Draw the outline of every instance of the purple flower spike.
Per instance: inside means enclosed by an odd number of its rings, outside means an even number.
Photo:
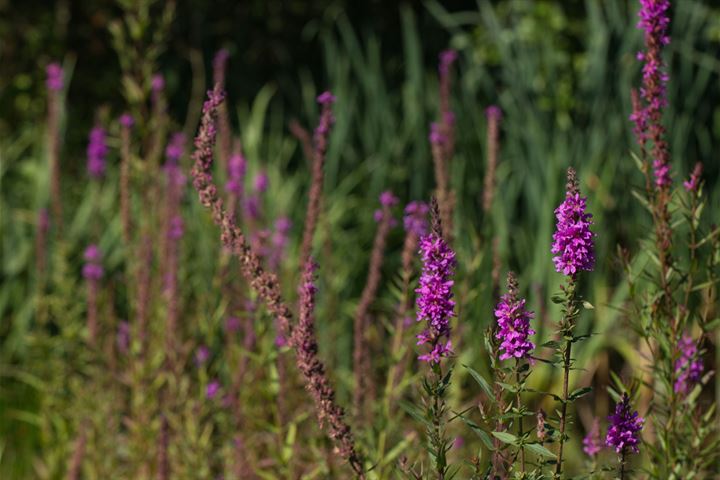
[[[636,453],[639,451],[638,446],[640,442],[639,433],[644,425],[644,419],[638,415],[638,413],[631,408],[628,395],[624,394],[622,399],[616,406],[614,414],[608,417],[610,424],[606,437],[606,445],[611,448],[615,449],[616,453],[623,455],[627,453]]]
[[[157,94],[163,91],[165,87],[165,80],[162,74],[155,74],[151,80],[151,88],[153,93]]]
[[[246,173],[247,163],[243,155],[239,153],[235,153],[229,158],[228,165],[228,180],[226,183],[225,187],[227,191],[239,197],[243,192],[243,184]]]
[[[583,440],[583,450],[589,457],[594,458],[598,455],[602,448],[602,444],[600,434],[599,419],[595,418],[593,421],[592,426]]]
[[[259,193],[263,193],[267,191],[269,184],[269,177],[265,171],[261,171],[255,176],[254,181],[254,187],[255,191]]]
[[[239,331],[241,326],[241,322],[239,318],[232,316],[234,317],[229,317],[226,319],[225,326],[225,331],[228,333],[235,333]]]
[[[46,65],[46,87],[51,91],[57,92],[63,89],[64,83],[64,73],[62,68],[59,63],[54,62]]]
[[[441,132],[441,128],[439,124],[433,121],[430,126],[430,130],[429,139],[432,145],[439,145],[443,144],[447,141],[447,137]]]
[[[83,277],[87,280],[92,281],[96,281],[101,279],[104,273],[104,271],[101,265],[101,253],[97,245],[91,244],[86,249],[84,253],[85,264],[82,271]]]
[[[495,314],[498,324],[498,330],[495,337],[501,341],[500,348],[502,352],[499,358],[503,360],[512,358],[521,359],[529,358],[535,345],[527,339],[536,332],[530,328],[530,321],[534,317],[534,313],[525,309],[526,300],[518,297],[518,286],[517,281],[513,273],[509,271],[507,281],[508,293],[502,296],[500,303],[496,306]]]
[[[687,334],[684,335],[679,344],[680,357],[675,361],[675,372],[677,376],[674,386],[674,391],[683,395],[687,395],[700,380],[704,369],[703,363],[699,356],[697,345],[691,336]]]
[[[454,315],[454,303],[452,289],[454,282],[452,278],[456,264],[455,252],[450,248],[443,238],[440,230],[437,211],[433,211],[433,231],[420,239],[420,251],[423,264],[422,272],[417,290],[417,321],[427,321],[427,328],[417,336],[419,346],[427,343],[431,344],[431,353],[418,356],[419,360],[434,363],[439,363],[441,358],[449,356],[452,352],[452,346],[449,338],[451,330],[450,325],[450,320]],[[442,343],[443,336],[447,343]]]
[[[592,224],[592,215],[586,212],[586,198],[581,196],[578,189],[575,171],[569,167],[566,197],[562,204],[555,211],[557,222],[556,231],[553,236],[552,254],[557,254],[553,258],[557,272],[562,273],[567,276],[573,276],[580,271],[592,271],[595,263],[593,238],[595,234],[589,229]]]
[[[227,48],[222,48],[217,51],[213,60],[213,67],[216,69],[225,67],[225,63],[228,61],[230,54]]]
[[[165,153],[168,161],[173,164],[177,164],[180,159],[184,153],[186,140],[185,135],[181,132],[175,132],[172,136],[166,148]]]
[[[386,191],[381,193],[379,200],[382,206],[387,207],[391,207],[397,205],[399,201],[397,197],[390,191]]]
[[[206,363],[210,357],[210,351],[207,346],[201,344],[196,351],[195,356],[195,360],[196,366],[200,367]]]
[[[317,97],[317,102],[321,105],[331,105],[336,102],[336,98],[330,91],[326,91],[322,93]]]
[[[104,175],[106,167],[106,156],[108,152],[108,148],[106,142],[106,132],[102,127],[96,126],[90,131],[87,149],[87,169],[89,174],[92,178],[99,179]]]
[[[416,236],[421,237],[427,234],[428,230],[428,226],[427,215],[429,211],[429,207],[425,202],[413,201],[406,206],[404,212],[403,224],[406,231],[414,233]]]
[[[119,122],[122,127],[129,129],[133,127],[134,125],[134,120],[132,116],[128,113],[127,112],[122,114],[119,118]]]
[[[694,167],[693,171],[690,176],[689,179],[683,182],[683,185],[686,191],[691,192],[697,192],[700,182],[703,169],[702,163],[697,162]]]
[[[438,67],[440,75],[447,75],[451,66],[457,59],[458,55],[456,51],[451,49],[449,49],[441,52],[439,56],[439,67]]]
[[[220,381],[214,380],[207,385],[206,390],[206,398],[208,399],[212,399],[217,395],[220,390],[221,386],[219,382]]]
[[[503,115],[501,110],[499,106],[495,105],[491,105],[486,108],[485,113],[485,114],[488,119],[492,119],[497,121],[501,120]]]

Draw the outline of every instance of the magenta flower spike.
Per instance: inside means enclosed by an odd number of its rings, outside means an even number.
[[[98,179],[104,175],[106,168],[106,158],[108,151],[108,147],[106,141],[106,133],[103,127],[97,126],[90,131],[87,149],[87,169],[91,178]]]
[[[46,66],[46,86],[50,91],[57,92],[63,89],[64,83],[64,73],[62,68],[60,64],[56,62],[52,62]]]
[[[503,295],[495,311],[495,316],[498,323],[498,329],[495,336],[500,342],[501,355],[499,356],[500,360],[513,359],[529,359],[535,346],[528,338],[536,332],[530,328],[530,321],[534,317],[534,313],[525,309],[526,300],[519,297],[517,280],[511,271],[507,278],[508,292]]]
[[[555,211],[557,221],[556,230],[553,236],[553,243],[551,251],[555,255],[553,259],[557,272],[569,276],[574,276],[580,271],[592,271],[595,263],[593,239],[595,235],[590,229],[592,223],[592,215],[586,212],[586,197],[581,196],[578,188],[575,170],[569,167],[566,198]]]
[[[674,391],[686,396],[701,379],[704,368],[702,360],[699,355],[697,344],[690,335],[686,334],[682,338],[679,343],[680,358],[676,359],[675,366],[676,379],[674,385]]]
[[[594,459],[599,453],[603,447],[601,440],[600,433],[599,418],[594,418],[591,429],[587,433],[583,440],[583,450],[585,454]]]
[[[628,395],[624,394],[620,402],[616,404],[615,410],[613,415],[609,416],[610,425],[606,437],[606,445],[614,449],[618,454],[635,453],[639,451],[638,446],[640,442],[639,433],[642,429],[645,420],[639,416],[637,412],[632,410]]]

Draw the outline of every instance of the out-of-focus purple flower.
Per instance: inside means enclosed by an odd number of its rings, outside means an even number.
[[[130,324],[126,321],[121,321],[118,326],[118,332],[117,330],[116,340],[118,351],[123,354],[127,354],[129,348],[130,340]]]
[[[196,366],[200,367],[206,363],[210,357],[210,350],[206,345],[202,345],[197,348],[195,355],[195,360]]]
[[[133,127],[134,125],[134,120],[132,116],[127,112],[122,114],[119,118],[119,122],[122,127],[129,129]]]
[[[292,223],[290,219],[286,217],[280,217],[275,222],[275,229],[271,238],[271,251],[269,261],[269,266],[272,271],[276,270],[284,258],[286,249],[289,241],[289,232],[292,227]]]
[[[489,105],[485,110],[485,114],[488,119],[493,119],[491,120],[499,121],[501,120],[503,115],[501,110],[499,106],[495,105]]]
[[[430,129],[429,140],[432,145],[442,145],[447,141],[447,137],[441,132],[441,126],[435,122],[431,122]]]
[[[102,177],[104,175],[106,168],[106,156],[108,152],[108,148],[106,142],[106,132],[102,127],[96,126],[90,131],[87,149],[87,169],[90,176],[97,179]]]
[[[228,180],[226,183],[225,187],[227,191],[239,197],[242,196],[244,179],[246,174],[247,162],[241,153],[235,153],[230,156],[228,163]]]
[[[170,221],[168,232],[168,236],[170,239],[177,240],[183,237],[184,229],[184,221],[180,215],[175,215]]]
[[[618,454],[635,453],[639,451],[638,446],[640,442],[639,433],[643,426],[644,420],[638,413],[631,408],[628,395],[624,394],[622,400],[616,405],[614,414],[608,417],[610,424],[606,437],[606,445],[614,449]]]
[[[557,254],[553,258],[557,272],[573,277],[579,271],[592,271],[595,263],[593,239],[595,235],[590,229],[592,223],[592,215],[586,212],[586,198],[581,196],[578,189],[575,170],[569,167],[566,197],[563,202],[555,211],[557,221],[556,230],[553,236],[552,254]]]
[[[463,437],[461,436],[456,436],[453,442],[453,448],[458,449],[462,448],[464,446],[465,442]]]
[[[678,347],[681,356],[676,360],[675,365],[676,380],[674,384],[674,391],[683,395],[687,395],[700,380],[704,370],[704,366],[702,360],[699,356],[697,345],[691,336],[687,334],[682,337]]]
[[[418,360],[439,363],[441,358],[449,356],[452,352],[452,346],[449,338],[451,330],[449,321],[454,314],[455,303],[453,299],[452,287],[454,283],[452,278],[456,264],[455,252],[448,246],[437,228],[420,239],[420,251],[423,264],[422,272],[417,290],[417,321],[427,321],[427,327],[418,337],[417,345],[430,344],[431,350],[428,354],[420,355]]]
[[[250,195],[245,199],[244,204],[244,208],[246,216],[252,220],[256,220],[260,219],[261,215],[261,201],[258,195]]]
[[[701,178],[703,167],[701,162],[697,162],[694,167],[693,171],[690,176],[689,179],[683,182],[683,185],[686,191],[691,192],[696,192],[699,186]]]
[[[438,69],[441,76],[447,75],[451,66],[457,59],[458,55],[456,51],[451,49],[448,49],[441,52],[439,56],[439,64]]]
[[[255,176],[254,181],[254,188],[257,193],[263,193],[267,191],[269,184],[269,177],[265,171],[261,171]]]
[[[274,343],[277,348],[282,348],[289,344],[287,340],[282,334],[278,333],[275,338],[275,339]]]
[[[428,228],[428,223],[427,216],[429,212],[429,207],[426,203],[418,201],[412,201],[405,207],[404,212],[403,224],[406,231],[414,233],[416,236],[421,237],[427,234]]]
[[[583,440],[583,450],[585,454],[594,459],[602,449],[602,444],[600,432],[599,422],[599,418],[594,418],[591,429],[587,433]]]
[[[43,231],[47,231],[49,229],[50,223],[49,213],[47,208],[40,208],[38,215],[38,223],[37,225],[39,230]]]
[[[326,91],[322,93],[317,97],[317,102],[321,105],[330,105],[336,102],[336,98],[330,91]]]
[[[498,329],[495,337],[501,341],[500,348],[502,352],[499,358],[503,360],[512,358],[521,359],[530,358],[531,353],[535,346],[528,338],[536,332],[530,328],[530,321],[534,317],[534,313],[525,309],[526,300],[518,297],[518,285],[514,274],[510,272],[507,279],[508,293],[503,295],[494,313],[498,323]]]
[[[101,263],[101,253],[97,245],[91,244],[86,249],[84,253],[85,264],[84,264],[82,272],[84,278],[89,281],[96,281],[101,279],[104,273]]]
[[[57,92],[63,89],[64,83],[64,73],[62,68],[60,64],[56,62],[52,62],[46,66],[46,87],[51,91]]]
[[[178,162],[183,155],[185,150],[186,136],[181,132],[175,132],[171,137],[169,142],[166,148],[165,153],[168,161],[175,164]]]
[[[229,58],[230,54],[227,48],[222,48],[217,51],[213,60],[213,67],[216,69],[220,69],[225,67],[225,64]]]
[[[158,74],[153,75],[151,82],[151,88],[154,94],[159,94],[164,90],[165,86],[165,80],[162,74]]]
[[[231,316],[226,319],[225,324],[225,331],[228,333],[235,333],[239,331],[241,326],[241,320],[237,317]]]
[[[379,199],[382,206],[391,207],[397,205],[399,201],[397,197],[390,191],[383,191],[380,196]]]
[[[209,399],[213,399],[217,394],[220,390],[221,386],[219,381],[215,380],[213,380],[207,385],[206,390],[206,398]]]

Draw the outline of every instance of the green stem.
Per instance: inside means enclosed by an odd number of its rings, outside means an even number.
[[[521,407],[522,407],[521,396],[521,391],[520,387],[521,383],[521,375],[519,370],[520,364],[520,360],[516,358],[516,377],[517,387],[516,398],[518,414],[518,437],[522,443],[523,434],[523,419]],[[525,454],[524,447],[521,443],[520,450],[521,472],[524,476],[526,470],[525,459]]]
[[[620,480],[624,480],[625,472],[625,466],[626,462],[625,457],[625,449],[623,449],[621,455],[620,459],[619,472],[619,476]]]
[[[574,316],[575,310],[574,306],[575,300],[575,278],[571,276],[567,288],[567,301],[565,315],[562,322],[560,330],[563,337],[567,338],[564,349],[563,356],[563,379],[562,402],[560,413],[559,433],[560,433],[556,468],[554,477],[557,479],[561,478],[565,438],[565,434],[567,423],[567,407],[569,395],[569,381],[571,365],[571,354]]]

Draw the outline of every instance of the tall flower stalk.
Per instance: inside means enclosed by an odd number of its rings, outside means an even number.
[[[61,93],[64,87],[64,71],[59,63],[52,63],[46,66],[47,79],[46,84],[48,95],[47,130],[47,144],[50,175],[50,188],[51,206],[55,228],[59,230],[62,228],[62,206],[61,191],[60,168],[60,120],[62,104]]]
[[[571,351],[573,344],[581,339],[574,334],[576,320],[580,312],[577,291],[577,276],[582,271],[592,271],[595,263],[593,233],[590,229],[592,222],[592,215],[586,212],[586,198],[580,195],[576,173],[573,168],[568,168],[565,199],[555,211],[557,221],[556,230],[553,237],[552,253],[556,271],[565,275],[567,284],[561,287],[562,293],[558,300],[562,303],[562,318],[558,324],[559,348],[557,352],[561,358],[563,369],[563,376],[559,423],[558,451],[556,461],[555,477],[560,478],[562,472],[564,448],[568,418],[567,406],[571,400],[569,391],[570,373],[573,364]]]
[[[120,201],[120,207],[123,237],[126,247],[129,248],[132,231],[131,204],[130,191],[131,136],[132,128],[134,125],[134,119],[128,112],[119,117],[121,145],[120,185],[119,183]]]
[[[317,347],[312,328],[313,320],[311,316],[315,305],[309,301],[313,294],[305,281],[305,297],[301,304],[301,316],[298,326],[299,332],[295,333],[291,327],[293,316],[289,308],[282,298],[277,276],[265,270],[258,255],[250,248],[244,234],[233,218],[228,215],[210,173],[217,130],[216,125],[217,109],[224,99],[222,91],[217,87],[208,92],[208,98],[204,105],[199,131],[195,139],[192,174],[194,187],[198,193],[201,204],[210,210],[215,224],[220,228],[222,244],[238,258],[242,274],[276,320],[282,333],[287,337],[292,338],[291,345],[295,351],[298,366],[304,373],[307,387],[316,402],[316,413],[321,420],[330,422],[329,434],[337,447],[338,454],[348,462],[358,478],[365,478],[361,458],[355,447],[350,427],[342,419],[342,409],[336,401],[334,391],[324,371],[324,366],[317,357]],[[312,268],[306,267],[306,275],[312,276]]]
[[[452,368],[443,369],[443,360],[452,354],[450,319],[455,315],[452,288],[454,283],[453,276],[456,265],[455,253],[444,240],[438,204],[433,197],[431,208],[432,227],[430,233],[420,239],[420,252],[423,265],[417,293],[417,322],[425,322],[425,328],[418,336],[417,344],[430,349],[427,353],[419,355],[418,360],[429,363],[430,371],[423,383],[425,398],[428,443],[438,480],[444,480],[449,470],[447,455],[452,443],[446,434],[447,412],[446,395],[450,384]]]
[[[502,111],[498,106],[492,105],[485,110],[487,121],[487,162],[484,180],[484,184],[482,204],[484,213],[488,213],[491,209],[495,193],[496,173],[500,146],[499,139],[499,129],[502,118]]]
[[[90,345],[95,346],[98,333],[98,309],[97,300],[99,289],[99,283],[102,278],[104,272],[101,262],[101,253],[97,245],[91,244],[86,249],[84,253],[85,264],[83,267],[82,274],[86,281],[87,289],[87,320],[88,342]]]
[[[331,92],[326,91],[317,97],[317,102],[322,106],[318,125],[315,130],[313,139],[314,145],[312,167],[312,178],[300,252],[300,264],[303,265],[311,252],[312,244],[320,212],[324,171],[325,156],[327,150],[329,133],[334,120],[332,109],[335,99]]]
[[[621,401],[617,403],[614,413],[609,417],[610,425],[606,438],[606,445],[614,449],[619,458],[619,476],[620,480],[625,479],[627,456],[628,454],[640,452],[638,446],[640,442],[639,433],[643,426],[644,420],[637,412],[632,409],[628,395],[624,393]]]
[[[370,308],[376,296],[381,279],[381,271],[387,238],[394,222],[391,209],[397,204],[398,200],[391,192],[387,191],[380,195],[381,209],[376,212],[375,217],[378,224],[371,253],[366,283],[361,296],[354,319],[354,341],[353,360],[355,387],[353,398],[354,413],[359,417],[365,417],[364,413],[369,413],[367,408],[363,413],[363,406],[368,406],[373,400],[372,390],[374,385],[370,355],[367,343],[367,337],[370,324],[368,316]]]

